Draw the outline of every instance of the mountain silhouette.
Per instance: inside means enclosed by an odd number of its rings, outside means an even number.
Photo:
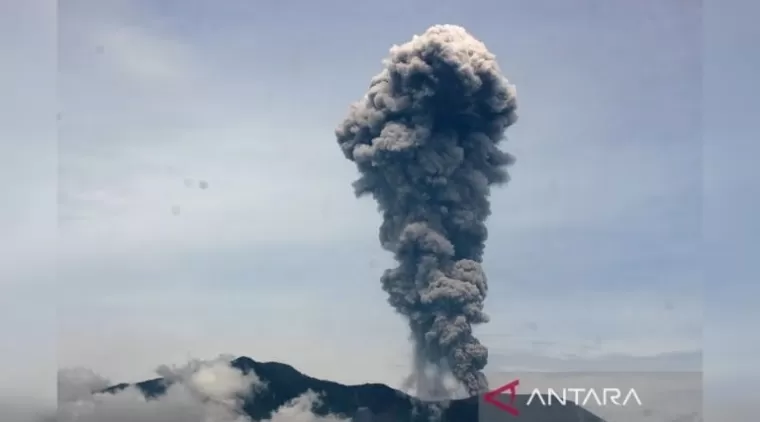
[[[525,406],[529,395],[516,395],[514,404],[520,411],[519,416],[514,416],[483,402],[481,397],[472,397],[441,402],[424,401],[383,384],[346,385],[335,382],[313,378],[304,374],[287,364],[276,362],[259,362],[247,357],[239,357],[231,362],[231,366],[246,374],[252,372],[267,385],[266,389],[250,393],[244,400],[243,411],[255,421],[269,419],[279,408],[310,390],[320,395],[321,400],[312,411],[317,415],[324,416],[330,414],[346,417],[358,422],[427,422],[433,420],[444,422],[581,422],[605,422],[600,418],[574,404],[543,406]],[[162,377],[133,384],[147,398],[157,398],[166,392],[171,384]],[[124,383],[108,387],[103,393],[116,393],[132,385]]]

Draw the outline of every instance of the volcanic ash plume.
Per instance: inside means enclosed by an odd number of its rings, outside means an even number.
[[[404,45],[392,47],[383,71],[372,79],[368,93],[351,108],[349,115],[336,131],[338,142],[347,158],[356,163],[361,175],[354,185],[356,196],[372,194],[384,216],[379,236],[383,247],[394,253],[398,266],[383,273],[382,284],[392,306],[408,319],[415,347],[415,372],[411,380],[419,394],[433,394],[443,388],[443,377],[450,373],[473,395],[488,389],[483,370],[487,362],[487,350],[473,335],[471,326],[489,321],[482,307],[488,288],[481,264],[487,232],[485,222],[490,212],[489,194],[491,185],[508,181],[506,167],[514,162],[514,157],[497,149],[507,127],[516,121],[516,97],[514,88],[501,73],[494,56],[482,43],[458,26],[439,24]],[[429,367],[438,368],[434,375],[428,374]]]

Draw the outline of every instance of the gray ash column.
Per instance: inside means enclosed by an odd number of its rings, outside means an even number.
[[[450,372],[474,395],[487,389],[487,382],[482,372],[487,362],[487,349],[473,335],[472,326],[489,321],[482,307],[487,293],[487,281],[481,265],[487,234],[485,222],[491,211],[488,199],[491,185],[508,182],[506,167],[514,162],[513,157],[498,148],[507,127],[516,121],[516,97],[514,88],[501,73],[495,58],[482,43],[458,26],[437,25],[402,45],[393,47],[381,73],[374,77],[364,98],[352,106],[349,115],[336,131],[337,140],[345,156],[356,164],[361,176],[353,183],[357,196],[371,195],[378,203],[383,219],[380,229],[380,240],[384,248],[394,253],[398,266],[385,272],[382,278],[382,287],[389,295],[389,303],[408,319],[415,347],[415,372],[413,380],[418,390],[436,391],[442,388],[442,375]],[[425,369],[432,366],[441,370],[430,376]]]

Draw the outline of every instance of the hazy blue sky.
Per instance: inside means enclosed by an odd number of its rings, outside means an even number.
[[[227,353],[287,361],[314,375],[353,382],[371,379],[397,384],[409,365],[405,326],[386,303],[378,279],[391,260],[376,241],[380,218],[371,199],[355,200],[350,184],[357,174],[338,148],[332,132],[353,102],[362,96],[390,47],[439,22],[464,25],[496,54],[506,76],[517,86],[520,121],[509,130],[505,149],[517,156],[510,185],[494,191],[485,266],[491,283],[487,307],[493,321],[478,331],[492,354],[490,369],[550,367],[565,368],[696,367],[703,347],[703,309],[708,312],[707,348],[756,331],[757,263],[748,259],[756,249],[758,191],[750,164],[760,149],[750,142],[756,85],[744,85],[752,76],[745,52],[758,30],[739,33],[737,22],[749,14],[705,10],[706,39],[702,41],[703,12],[694,1],[388,1],[376,4],[346,1],[163,1],[69,0],[60,5],[58,27],[58,105],[53,98],[55,11],[25,3],[23,20],[0,17],[3,37],[6,98],[0,123],[2,154],[2,250],[9,258],[3,271],[0,327],[16,340],[0,351],[12,358],[50,356],[57,328],[57,355],[60,365],[86,365],[115,380],[147,377],[156,365]],[[756,338],[721,356],[706,356],[717,382],[745,373],[758,349]],[[53,115],[60,109],[57,151],[54,144],[55,124],[38,122]],[[58,254],[57,289],[53,249],[56,223]],[[57,219],[38,223],[57,202]],[[7,364],[8,372],[25,374],[23,365]]]

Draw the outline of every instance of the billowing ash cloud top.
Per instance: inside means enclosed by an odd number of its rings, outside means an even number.
[[[488,388],[482,370],[487,362],[487,349],[473,336],[472,325],[489,321],[482,307],[487,291],[486,277],[480,265],[487,236],[485,222],[491,211],[488,198],[491,185],[509,180],[505,168],[514,162],[513,157],[498,149],[506,128],[516,121],[516,97],[514,88],[501,73],[495,58],[482,43],[459,26],[437,25],[403,45],[393,47],[382,72],[372,79],[369,91],[361,101],[353,105],[349,115],[336,131],[338,142],[346,157],[355,163],[361,175],[354,185],[357,196],[373,195],[383,215],[379,238],[384,248],[394,253],[399,266],[383,273],[382,284],[392,306],[409,320],[415,347],[415,373],[410,380],[418,394],[437,395],[444,389],[443,378],[449,371],[473,395]],[[430,374],[429,367],[443,369]]]

